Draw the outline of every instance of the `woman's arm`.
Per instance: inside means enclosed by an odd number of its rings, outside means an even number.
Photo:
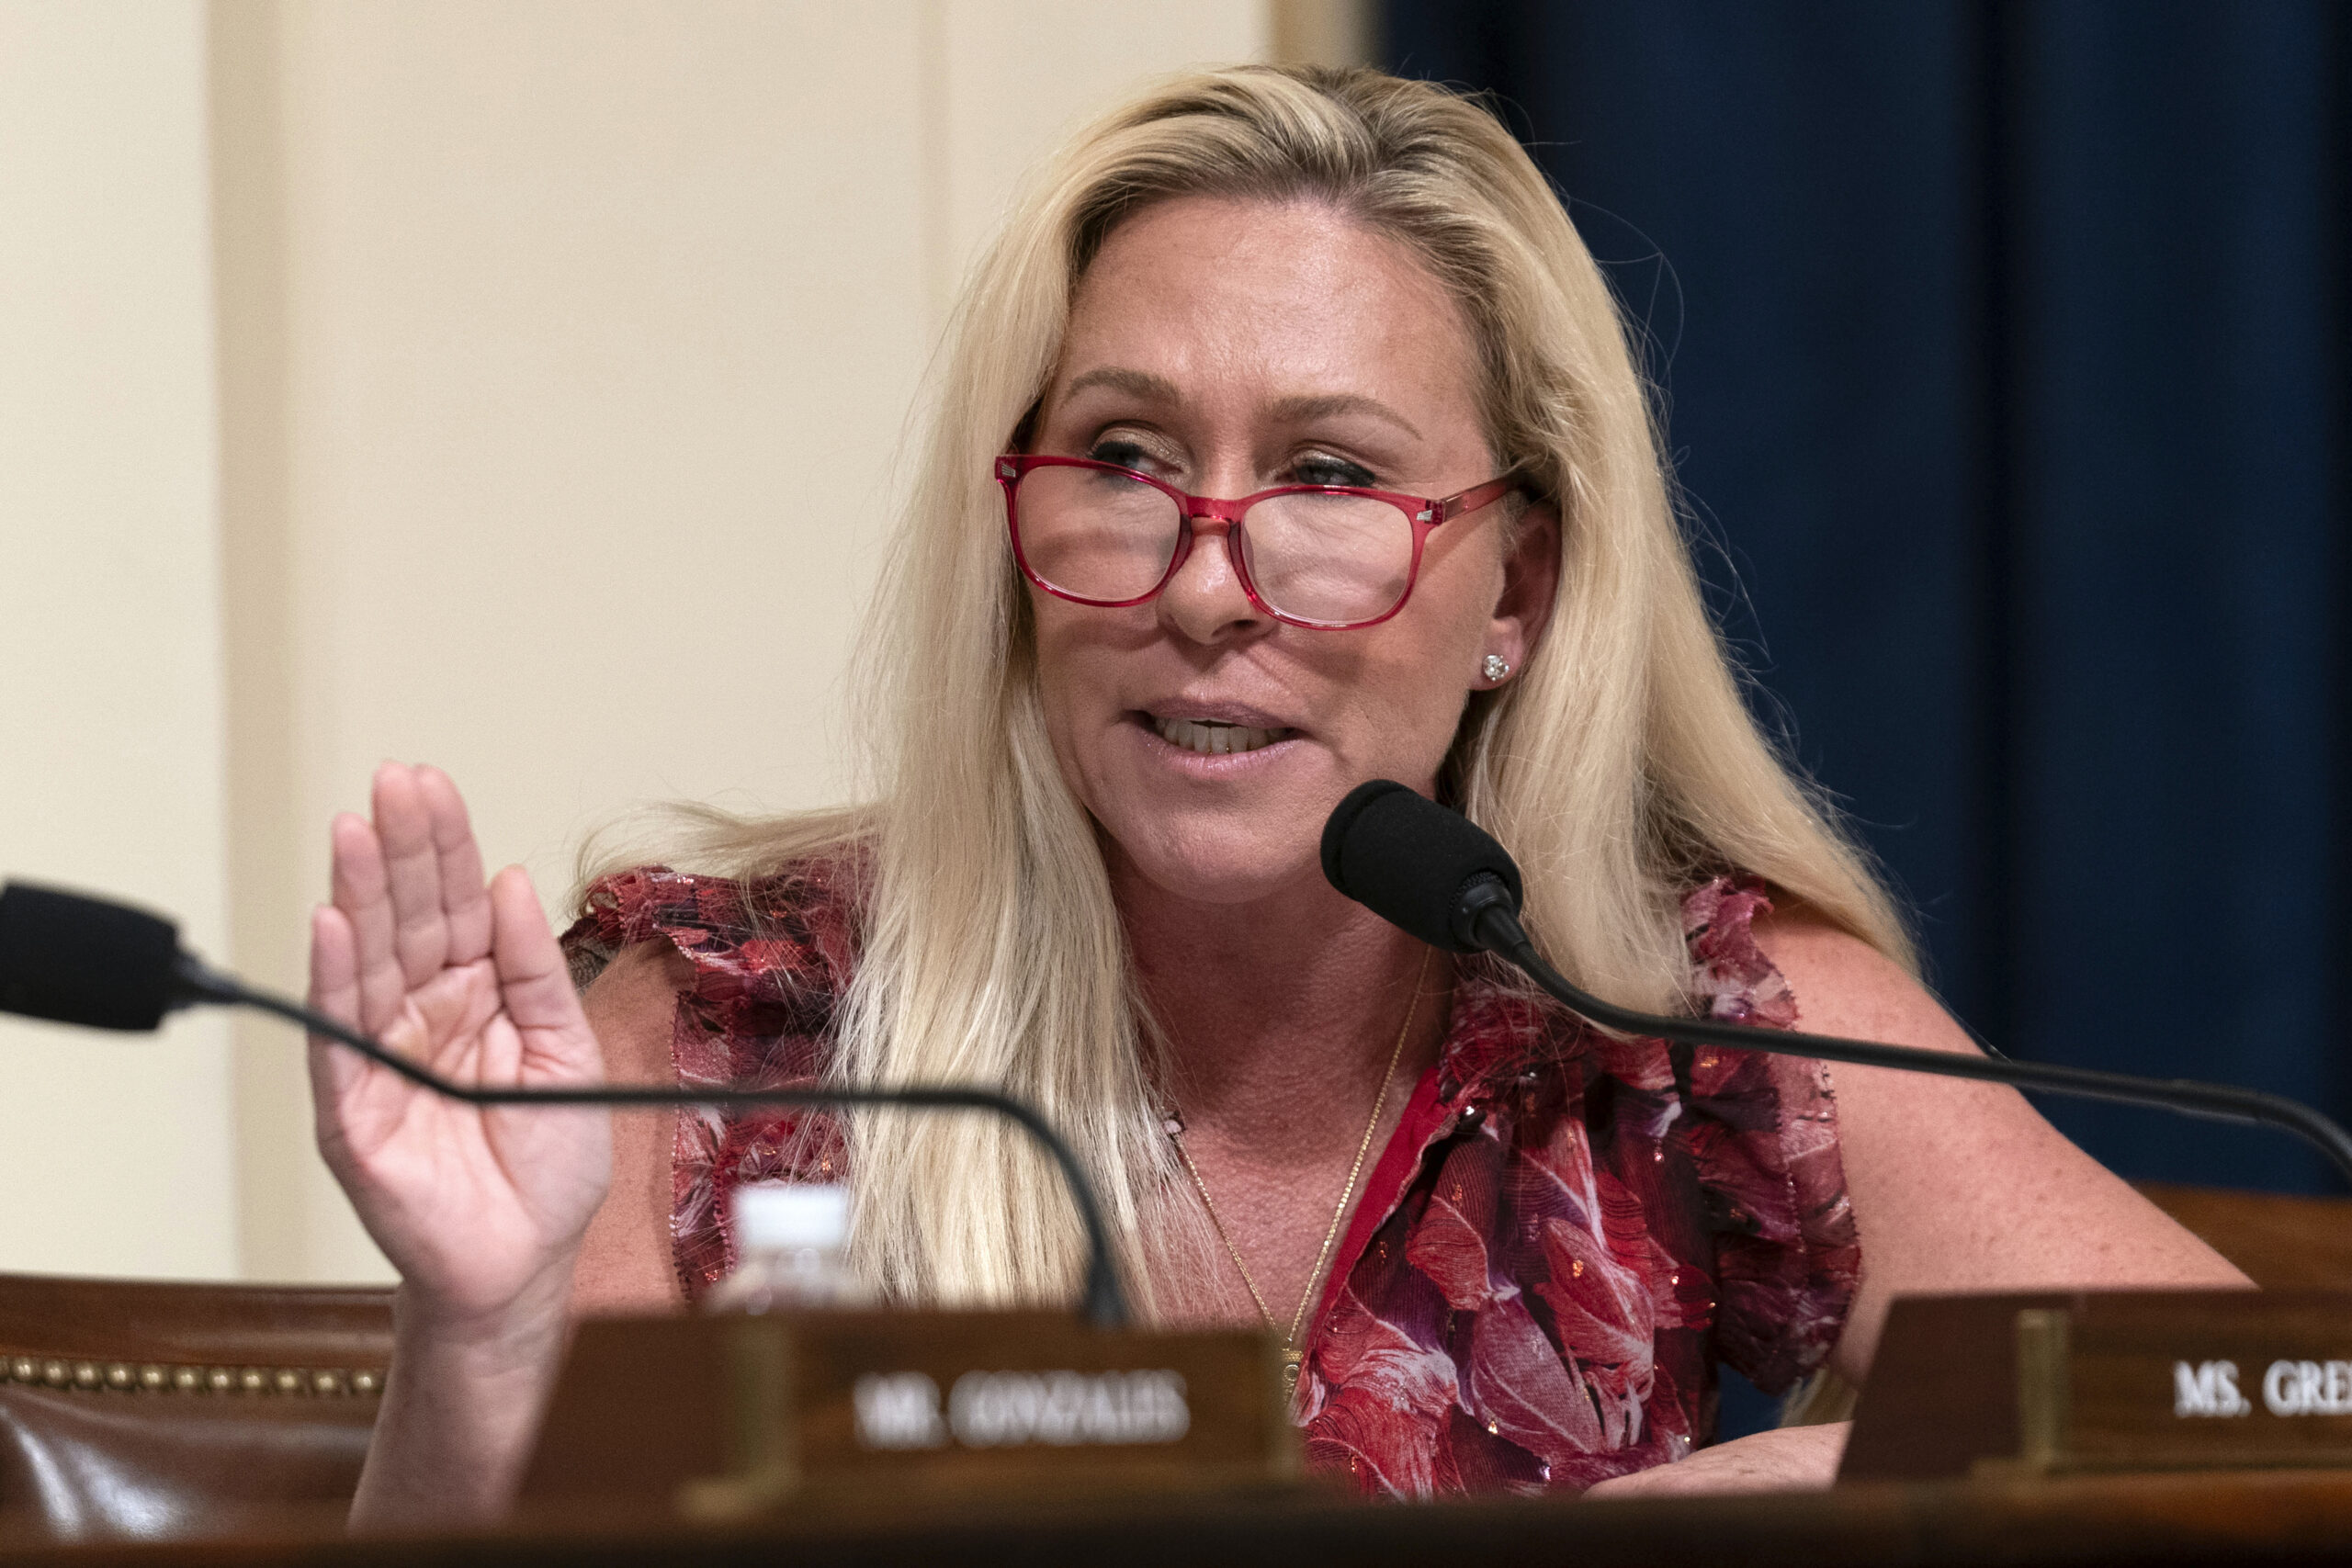
[[[396,1296],[394,1363],[352,1517],[355,1527],[459,1523],[494,1519],[510,1506],[561,1358],[570,1322],[583,1314],[660,1312],[676,1305],[680,1293],[667,1247],[673,1111],[617,1113],[612,1126],[612,1183],[582,1237],[571,1269],[550,1268],[543,1281],[484,1321],[447,1315],[435,1290],[404,1281]],[[687,966],[673,948],[651,943],[625,950],[590,986],[582,999],[585,1021],[600,1043],[613,1082],[671,1083],[670,1030]]]
[[[351,1516],[356,1525],[476,1520],[501,1511],[514,1485],[560,1352],[581,1241],[609,1188],[613,1119],[596,1108],[481,1108],[442,1099],[333,1043],[313,1038],[310,1058],[320,1149],[369,1233],[399,1271],[392,1370]],[[311,1005],[459,1082],[523,1087],[593,1084],[604,1078],[603,1054],[526,874],[511,867],[487,885],[461,798],[439,772],[386,763],[374,779],[372,821],[345,815],[333,830],[334,900],[312,919]]]
[[[1890,1300],[1896,1294],[1959,1291],[2020,1291],[2062,1287],[2248,1287],[2245,1275],[2060,1134],[2018,1091],[1992,1084],[1841,1065],[1834,1068],[1842,1158],[1861,1245],[1862,1281],[1831,1363],[1839,1375],[1859,1385],[1869,1371]],[[1914,979],[1867,945],[1808,914],[1775,916],[1757,928],[1759,944],[1788,977],[1807,1030],[1961,1053],[1978,1051],[1962,1030]]]
[[[2091,1287],[2247,1287],[2250,1282],[2233,1266],[2065,1139],[2018,1092],[1997,1085],[1842,1065],[1834,1067],[1841,1156],[1861,1247],[1861,1281],[1830,1366],[1858,1386],[1867,1375],[1892,1298],[1902,1293]],[[1755,927],[1760,947],[1788,978],[1806,1031],[1966,1054],[1978,1047],[1914,978],[1861,942],[1803,911],[1773,915]],[[1593,1495],[1789,1489],[1826,1485],[1834,1477],[1847,1429],[1845,1424],[1768,1432],[1702,1450],[1684,1461],[1595,1486]]]

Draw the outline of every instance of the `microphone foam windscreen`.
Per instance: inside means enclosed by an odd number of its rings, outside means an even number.
[[[0,888],[0,1010],[82,1026],[123,1031],[156,1030],[175,998],[178,947],[175,926],[157,916],[97,898],[13,882]]]
[[[1448,951],[1471,952],[1454,934],[1452,918],[1456,900],[1466,885],[1485,873],[1500,878],[1517,907],[1523,891],[1518,867],[1497,840],[1459,814],[1391,780],[1374,780],[1359,786],[1340,802],[1328,820],[1321,844],[1322,869],[1334,887],[1426,942]]]

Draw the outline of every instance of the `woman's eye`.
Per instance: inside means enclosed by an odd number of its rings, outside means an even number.
[[[1147,468],[1151,460],[1151,454],[1141,445],[1131,440],[1117,438],[1108,438],[1095,442],[1085,454],[1091,460],[1139,470]]]
[[[1292,482],[1302,484],[1362,488],[1372,488],[1375,482],[1375,477],[1362,466],[1346,460],[1329,457],[1312,457],[1302,459],[1293,466]]]

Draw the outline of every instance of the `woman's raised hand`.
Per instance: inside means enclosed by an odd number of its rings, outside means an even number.
[[[456,1082],[503,1087],[578,1086],[603,1080],[602,1055],[526,874],[512,866],[485,886],[479,852],[458,789],[439,770],[386,762],[373,779],[372,822],[346,813],[333,824],[333,903],[313,915],[311,1004]],[[369,1233],[401,1274],[403,1315],[457,1339],[535,1341],[560,1332],[580,1242],[611,1180],[611,1118],[601,1108],[479,1108],[439,1097],[348,1051],[313,1037],[311,1062],[320,1147]]]

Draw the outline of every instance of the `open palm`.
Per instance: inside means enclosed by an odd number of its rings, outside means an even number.
[[[439,771],[387,762],[374,778],[372,822],[346,814],[334,824],[334,901],[313,916],[311,1003],[455,1082],[496,1087],[577,1086],[603,1080],[602,1055],[526,873],[511,867],[487,885],[462,798]],[[611,1179],[610,1115],[594,1108],[479,1108],[437,1096],[346,1050],[313,1037],[311,1062],[321,1149],[373,1237],[400,1271],[407,1291],[444,1318],[492,1320],[530,1303],[549,1304],[565,1294],[582,1237]]]

